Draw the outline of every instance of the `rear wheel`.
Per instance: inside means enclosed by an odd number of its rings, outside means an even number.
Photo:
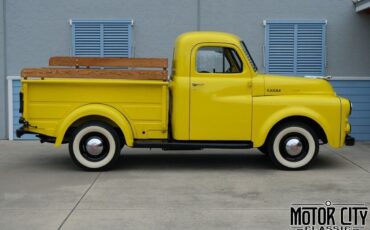
[[[110,126],[104,123],[98,122],[89,122],[77,128],[73,133],[69,145],[70,156],[75,164],[85,169],[92,170],[97,170],[106,169],[114,165],[117,161],[119,157],[121,146],[119,136],[115,130]]]
[[[269,156],[275,165],[276,165],[280,168],[289,169],[301,169],[306,167],[314,160],[318,153],[319,149],[318,138],[314,131],[308,126],[302,123],[294,122],[290,122],[282,125],[272,132],[267,143],[267,149]]]

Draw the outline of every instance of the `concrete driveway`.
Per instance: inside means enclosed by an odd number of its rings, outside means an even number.
[[[75,167],[69,157],[67,146],[57,149],[50,144],[27,141],[0,141],[0,229],[122,229],[126,230],[155,229],[273,229],[289,229],[291,203],[322,203],[328,200],[341,203],[363,203],[370,206],[370,142],[364,142],[335,151],[323,145],[317,160],[309,170],[301,171],[284,171],[276,170],[267,158],[255,150],[218,150],[166,152],[158,150],[134,149],[124,149],[119,165],[115,170],[104,172],[85,172]]]

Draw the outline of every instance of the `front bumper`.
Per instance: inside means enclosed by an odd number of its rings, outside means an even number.
[[[355,138],[351,137],[353,136],[347,135],[346,136],[345,141],[345,145],[348,146],[353,146],[355,143]]]

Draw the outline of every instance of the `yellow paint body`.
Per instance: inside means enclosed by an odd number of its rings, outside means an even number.
[[[304,117],[315,121],[324,131],[329,144],[336,148],[343,146],[345,137],[350,131],[348,120],[350,109],[350,103],[348,99],[338,97],[326,80],[266,75],[254,71],[250,62],[241,45],[239,37],[230,34],[214,32],[191,32],[179,36],[176,41],[173,60],[171,82],[139,80],[106,80],[68,79],[22,80],[22,90],[24,94],[24,112],[22,116],[32,125],[26,130],[56,138],[56,146],[60,145],[69,127],[78,120],[88,116],[98,116],[110,119],[124,134],[127,145],[132,147],[135,139],[168,139],[168,120],[171,120],[172,136],[173,140],[192,141],[252,141],[255,148],[263,145],[270,131],[278,122],[291,117]],[[240,57],[243,64],[243,71],[239,73],[197,73],[196,68],[196,51],[203,46],[215,46],[233,48]],[[169,107],[172,114],[168,117]],[[169,91],[171,96],[169,101]]]
[[[31,125],[27,130],[49,136],[56,137],[56,146],[60,145],[68,128],[75,122],[82,118],[90,116],[99,116],[107,118],[116,124],[124,133],[126,144],[132,147],[134,139],[163,139],[167,138],[168,89],[168,83],[156,81],[126,80],[57,79],[47,79],[43,80],[22,80],[22,89],[24,96],[24,111],[23,116]]]

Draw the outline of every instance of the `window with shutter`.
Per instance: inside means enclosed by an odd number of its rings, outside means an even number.
[[[103,20],[99,21],[95,20],[72,20],[72,55],[77,56],[95,56],[118,57],[131,57],[132,55],[131,45],[132,41],[132,20]]]
[[[325,39],[326,29],[326,20],[267,20],[265,28],[265,68],[266,72],[276,74],[299,75],[324,75],[326,67],[326,43]]]

